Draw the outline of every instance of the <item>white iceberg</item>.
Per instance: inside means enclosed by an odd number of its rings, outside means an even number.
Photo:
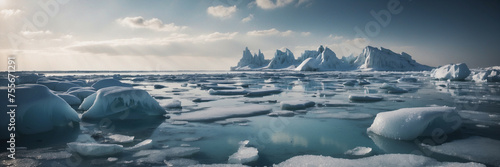
[[[472,76],[472,80],[473,80],[476,82],[500,82],[500,69],[496,69],[492,67],[491,67],[489,68],[488,68],[481,70]]]
[[[85,98],[92,94],[96,92],[94,89],[95,88],[89,87],[77,87],[80,89],[72,89],[74,90],[70,89],[67,92],[67,93],[73,95],[77,97],[81,100],[83,101]]]
[[[477,136],[473,136],[465,139],[456,140],[436,146],[424,145],[424,147],[434,152],[452,156],[458,157],[469,160],[483,163],[495,166],[500,166],[500,141],[482,137]]]
[[[140,119],[145,117],[143,116],[161,116],[167,113],[166,112],[153,97],[152,97],[144,90],[127,87],[120,87],[114,86],[100,89],[94,94],[86,98],[80,107],[82,109],[86,109],[93,100],[92,106],[84,113],[83,112],[82,118],[89,119],[109,118],[113,119],[119,117],[120,113],[129,112],[125,118],[121,117],[120,119]]]
[[[431,71],[431,77],[436,78],[434,79],[451,80],[465,80],[471,73],[471,72],[465,63],[462,63],[458,64],[450,64],[442,66]]]
[[[246,145],[250,142],[247,140],[240,142],[240,146],[237,152],[228,157],[228,163],[237,164],[242,164],[255,161],[258,159],[258,151],[256,148],[252,147],[246,147]]]
[[[432,69],[431,67],[417,63],[416,61],[412,59],[410,55],[404,52],[398,54],[388,49],[381,47],[375,48],[377,47],[367,46],[357,58],[354,62],[354,66],[358,66],[358,69],[366,70],[385,71],[427,71]]]
[[[462,122],[460,117],[453,107],[420,107],[416,108],[404,108],[397,110],[378,113],[371,126],[367,130],[369,131],[385,137],[401,140],[411,140],[421,136],[430,136],[434,130],[439,129],[443,133],[448,134],[458,129]]]
[[[306,59],[294,70],[299,71],[325,71],[340,70],[344,70],[352,68],[347,64],[342,61],[343,60],[338,59],[336,55],[332,50],[327,47],[323,49],[323,46],[320,46],[317,52],[318,56],[313,56]],[[312,53],[314,52],[309,52]]]
[[[296,62],[295,58],[293,54],[289,49],[285,49],[285,51],[277,50],[276,49],[275,56],[271,59],[270,63],[264,68],[271,69],[278,69],[295,68]]]
[[[211,108],[203,110],[186,113],[182,113],[181,115],[172,115],[171,120],[189,121],[213,121],[226,119],[228,118],[241,117],[257,115],[266,114],[272,111],[271,107],[267,106],[257,105],[245,105],[247,106],[223,107]]]
[[[94,83],[91,87],[95,88],[97,90],[108,87],[115,86],[128,87],[132,87],[132,85],[125,83],[120,82],[119,80],[113,79],[103,79]]]
[[[15,109],[15,114],[10,114],[6,109],[4,115],[0,117],[0,122],[3,128],[2,127],[0,138],[6,138],[9,134],[6,126],[9,124],[11,116],[16,118],[15,119],[16,126],[15,127],[16,133],[27,134],[34,134],[49,131],[56,127],[65,127],[69,125],[69,123],[75,122],[79,122],[80,120],[76,111],[61,98],[51,92],[46,86],[37,84],[27,84],[23,85],[17,85],[15,91],[15,103],[17,106]],[[0,96],[0,105],[4,107],[13,103],[8,103],[8,87],[0,87],[0,93],[6,96]]]
[[[67,144],[70,150],[76,152],[81,155],[86,156],[98,157],[105,156],[109,156],[117,154],[122,152],[124,149],[122,145],[114,144],[108,144],[88,143],[82,143],[72,142]]]
[[[243,55],[239,62],[238,62],[237,66],[230,68],[233,70],[249,70],[262,68],[268,65],[270,61],[271,60],[265,60],[264,56],[259,49],[259,53],[252,56],[252,54],[248,48],[247,46],[243,52]]]
[[[434,166],[459,167],[485,167],[484,165],[472,162],[468,163],[448,162],[438,162],[437,160],[427,157],[418,155],[408,154],[383,154],[385,155],[380,155],[363,158],[355,159],[349,159],[335,158],[327,156],[307,155],[296,156],[289,159],[274,166],[277,167],[309,166],[327,166],[346,167],[350,167],[357,166],[355,167],[382,166],[414,167]]]
[[[288,101],[282,101],[280,104],[282,110],[302,110],[311,107],[315,106],[315,102],[311,101],[303,100],[292,100]]]
[[[171,100],[173,101],[168,101],[170,102],[166,103],[166,105],[161,105],[166,108],[171,108],[169,109],[174,108],[182,108],[181,101],[177,100]]]

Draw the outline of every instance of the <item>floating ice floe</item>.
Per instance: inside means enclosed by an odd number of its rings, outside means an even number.
[[[447,134],[456,130],[460,127],[462,122],[460,117],[453,107],[419,107],[417,108],[404,108],[397,110],[378,113],[371,126],[367,130],[369,131],[385,137],[401,140],[411,140],[421,136],[430,136],[434,130],[439,129],[443,133]]]
[[[92,102],[92,104],[84,114],[83,112],[82,118],[89,119],[94,119],[105,118],[115,119],[119,117],[122,119],[140,119],[145,117],[143,116],[163,116],[166,112],[153,97],[152,97],[144,90],[127,87],[122,87],[114,86],[100,89],[94,94],[86,98],[80,107],[80,109],[86,109]],[[122,118],[122,114],[127,116]],[[128,112],[124,114],[124,112]]]
[[[242,164],[255,161],[258,159],[258,151],[256,148],[252,147],[246,147],[246,145],[250,142],[247,140],[239,142],[240,146],[237,152],[228,157],[228,162],[234,164]]]
[[[368,147],[357,147],[355,148],[347,151],[343,154],[352,155],[359,155],[357,156],[365,155],[369,154],[372,150],[372,148]]]
[[[295,115],[296,114],[292,111],[284,110],[280,110],[282,111],[274,111],[268,114],[268,116],[275,117],[281,116],[282,117],[291,117]]]
[[[219,99],[220,98],[212,97],[198,97],[200,98],[195,98],[191,101],[199,103],[201,102],[204,102],[215,101]]]
[[[131,147],[125,148],[126,151],[138,151],[142,150],[151,149],[153,146],[153,141],[151,139],[147,139]]]
[[[79,88],[77,89],[68,89],[67,93],[73,95],[77,97],[82,101],[87,97],[92,94],[96,92],[94,89],[95,88],[89,87],[73,87],[75,88]]]
[[[266,96],[270,95],[277,94],[281,93],[283,91],[279,88],[275,88],[271,89],[263,89],[253,90],[249,90],[247,94],[244,95],[247,97],[259,97]]]
[[[383,100],[383,97],[378,96],[374,95],[349,95],[349,100],[353,101],[354,102],[374,102]]]
[[[214,123],[222,125],[233,124],[237,124],[246,123],[250,122],[250,120],[242,118],[229,118],[229,119],[218,121],[214,122]]]
[[[215,90],[211,89],[207,92],[211,95],[245,95],[249,92],[247,90],[243,89],[224,90]]]
[[[119,80],[113,79],[103,79],[94,83],[91,87],[95,88],[97,90],[108,87],[115,86],[128,87],[132,87],[132,85],[125,83],[120,82]]]
[[[409,91],[398,87],[394,85],[390,85],[390,84],[385,83],[379,88],[382,89],[386,90],[387,93],[391,93],[395,94],[402,93],[406,93]]]
[[[296,156],[289,159],[274,166],[277,167],[309,166],[326,166],[347,167],[358,166],[356,167],[381,166],[387,166],[410,167],[438,166],[444,166],[455,167],[459,166],[468,167],[485,167],[484,165],[476,163],[471,162],[467,163],[449,162],[440,162],[434,159],[427,157],[418,155],[408,154],[383,154],[385,155],[380,155],[356,159],[349,159],[335,158],[327,156],[307,155]]]
[[[442,66],[431,71],[431,77],[436,78],[434,79],[453,80],[465,80],[471,73],[469,69],[465,63],[462,63],[458,64],[451,64]]]
[[[315,102],[311,101],[303,100],[292,100],[290,101],[282,101],[280,104],[282,110],[300,110],[315,106]]]
[[[82,143],[72,142],[67,144],[70,150],[84,156],[90,156],[94,157],[109,156],[117,154],[122,152],[124,149],[122,145],[114,144],[108,144],[88,143]]]
[[[164,106],[162,105],[163,107],[172,109],[173,108],[182,108],[181,101],[177,100],[172,100],[165,105]]]
[[[222,107],[210,108],[203,110],[186,113],[179,115],[172,115],[171,120],[191,121],[211,121],[222,120],[227,118],[242,117],[266,114],[272,111],[271,107],[267,106],[257,105],[245,105],[247,106],[226,107]]]
[[[500,141],[492,139],[477,136],[473,136],[465,139],[456,140],[436,146],[424,145],[424,147],[434,152],[447,155],[458,157],[469,160],[483,163],[495,166],[500,166]]]
[[[409,77],[402,77],[397,80],[397,81],[401,83],[408,82],[412,82],[410,83],[416,82],[419,80],[417,78]]]
[[[133,136],[129,136],[117,134],[114,134],[107,137],[108,138],[110,143],[128,143],[133,142],[135,137]]]
[[[0,138],[7,138],[10,133],[7,130],[7,126],[10,122],[11,117],[15,117],[15,132],[23,134],[33,134],[50,131],[56,127],[66,127],[73,122],[79,122],[80,120],[76,111],[61,98],[51,92],[46,86],[37,84],[27,84],[23,85],[16,85],[15,92],[15,103],[9,103],[9,98],[7,95],[9,91],[7,87],[0,87],[0,93],[6,96],[0,96],[0,106],[7,107],[12,104],[16,104],[15,113],[9,114],[11,108],[5,108],[6,110],[0,118],[0,122],[3,128],[0,131]]]

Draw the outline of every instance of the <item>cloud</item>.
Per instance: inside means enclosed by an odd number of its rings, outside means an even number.
[[[53,33],[52,32],[48,30],[44,31],[40,30],[41,31],[21,31],[20,34],[27,38],[43,38],[52,36]]]
[[[275,0],[277,1],[269,0],[256,0],[256,5],[261,8],[264,9],[274,9],[276,8],[283,7],[290,4],[294,2],[294,0]]]
[[[301,35],[304,36],[310,36],[311,34],[311,32],[302,32]]]
[[[234,37],[239,33],[237,32],[229,33],[225,33],[216,32],[206,35],[201,35],[196,38],[199,40],[209,42],[217,41],[222,40],[227,40],[234,39]]]
[[[344,38],[343,36],[338,36],[331,34],[330,34],[328,38],[332,39],[333,40],[340,40]]]
[[[0,10],[0,14],[4,16],[5,18],[17,15],[21,13],[22,13],[22,11],[18,9],[2,9],[4,10]]]
[[[219,5],[217,6],[212,6],[207,8],[207,13],[215,17],[222,18],[228,18],[232,16],[237,10],[236,6],[226,7],[222,6],[224,5]]]
[[[241,21],[244,23],[248,22],[252,20],[253,20],[254,17],[253,14],[250,14],[249,16],[242,19]]]
[[[293,31],[289,30],[282,32],[274,28],[267,30],[256,30],[247,32],[247,35],[252,36],[269,36],[278,35],[285,36],[289,36],[293,34]]]
[[[136,17],[129,17],[121,18],[116,20],[120,25],[132,28],[140,28],[149,29],[157,31],[177,31],[182,30],[188,28],[185,26],[177,26],[173,23],[168,24],[164,24],[161,20],[157,18],[153,18],[148,20],[144,19],[141,15]]]

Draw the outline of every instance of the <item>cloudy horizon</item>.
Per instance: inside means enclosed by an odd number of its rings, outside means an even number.
[[[173,0],[163,1],[150,1],[112,0],[108,1],[48,0],[33,1],[25,0],[1,0],[0,5],[0,36],[0,56],[16,55],[19,70],[38,70],[42,71],[57,70],[226,70],[236,65],[242,55],[242,51],[247,47],[254,53],[261,49],[267,59],[271,59],[276,49],[289,48],[297,58],[306,50],[314,50],[321,45],[331,48],[339,57],[359,54],[364,47],[368,45],[387,48],[399,53],[404,52],[409,53],[417,62],[432,66],[464,62],[472,68],[497,65],[500,60],[500,48],[496,46],[500,41],[500,16],[499,3],[495,1],[442,1],[438,2],[402,0],[354,1],[343,2],[314,0],[234,0],[188,1]],[[6,58],[2,58],[2,67],[6,67]]]

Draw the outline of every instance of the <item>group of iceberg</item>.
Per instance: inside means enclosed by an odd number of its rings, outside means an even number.
[[[498,66],[494,67],[491,67],[481,70],[472,76],[472,80],[473,80],[476,82],[500,82],[500,67]]]
[[[327,47],[320,46],[317,50],[306,50],[299,58],[295,59],[293,53],[288,49],[276,51],[274,57],[270,60],[265,60],[263,54],[259,51],[259,55],[252,56],[247,47],[244,51],[243,56],[237,66],[231,68],[231,70],[265,70],[274,69],[304,71],[335,71],[358,70],[391,71],[428,71],[432,69],[431,67],[417,63],[409,54],[405,53],[398,54],[388,49],[380,47],[379,48],[368,46],[364,49],[360,55],[356,57],[352,55],[341,59],[338,59],[334,51]]]

